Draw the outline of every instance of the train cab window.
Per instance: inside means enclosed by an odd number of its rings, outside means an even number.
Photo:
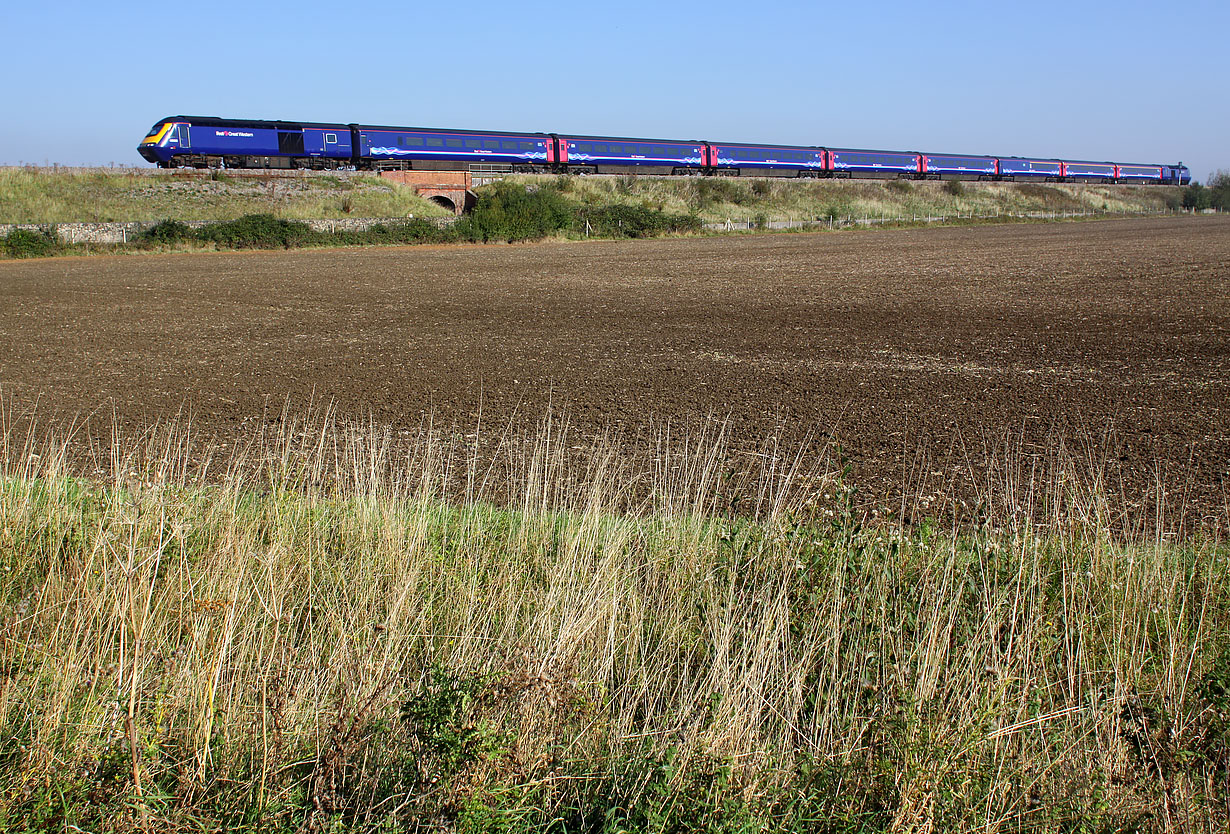
[[[325,144],[336,144],[338,140],[337,139],[337,134],[333,133],[326,133],[324,137]]]
[[[179,140],[180,148],[190,148],[191,146],[189,132],[189,125],[185,124],[178,124],[176,129]]]

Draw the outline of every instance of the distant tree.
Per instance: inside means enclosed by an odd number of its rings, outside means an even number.
[[[1230,211],[1230,170],[1218,169],[1210,178],[1208,184],[1211,206],[1223,211]]]
[[[1199,183],[1193,183],[1185,188],[1182,200],[1182,207],[1198,211],[1206,209],[1210,207],[1212,203],[1212,191]]]

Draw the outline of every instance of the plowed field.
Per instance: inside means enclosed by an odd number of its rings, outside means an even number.
[[[863,500],[895,506],[948,491],[973,501],[991,478],[1028,482],[1061,446],[1108,476],[1108,487],[1127,500],[1148,503],[1159,485],[1171,492],[1165,499],[1187,522],[1225,523],[1230,472],[1230,219],[1218,217],[657,241],[84,258],[0,263],[0,397],[11,413],[37,408],[44,426],[87,418],[88,431],[190,413],[197,431],[224,436],[290,402],[333,400],[339,412],[415,430],[429,413],[437,424],[471,425],[481,407],[484,424],[534,422],[549,408],[568,417],[583,435],[605,431],[639,444],[667,423],[679,430],[727,417],[736,448],[753,449],[776,431],[789,443],[846,455]]]

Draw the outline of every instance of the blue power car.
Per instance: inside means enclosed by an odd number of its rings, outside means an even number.
[[[156,122],[137,148],[142,157],[163,167],[294,168],[335,168],[352,164],[354,153],[351,126],[340,124],[221,119],[215,117],[171,116]]]

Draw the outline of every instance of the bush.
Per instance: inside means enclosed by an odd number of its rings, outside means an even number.
[[[230,248],[255,248],[268,249],[310,245],[320,241],[322,236],[314,232],[304,223],[279,219],[267,214],[245,215],[236,220],[217,223],[205,227],[198,232],[200,240],[209,241]]]
[[[10,232],[4,240],[3,250],[7,256],[14,258],[27,258],[51,256],[60,252],[63,248],[58,239],[53,234],[19,229],[15,229]]]
[[[965,195],[966,191],[963,181],[957,180],[949,180],[944,183],[943,190],[946,194],[956,197],[961,197]]]
[[[764,198],[769,197],[772,193],[772,182],[762,179],[754,181],[751,186],[753,195],[759,198]]]
[[[704,209],[715,204],[726,203],[737,205],[743,205],[751,201],[751,190],[744,184],[728,178],[716,177],[706,177],[694,181],[695,196],[694,203],[698,209]]]
[[[162,244],[172,244],[195,239],[196,233],[184,223],[174,220],[165,220],[157,223],[142,235],[143,240],[151,243]]]
[[[628,238],[643,238],[672,233],[700,231],[701,225],[700,219],[694,215],[672,214],[645,207],[615,205],[586,210],[579,219],[579,225],[583,226],[587,220],[592,234],[603,237]]]
[[[334,242],[346,245],[399,244],[440,243],[456,240],[458,236],[452,227],[439,228],[433,223],[419,218],[395,225],[377,224],[365,231],[336,231],[329,238]]]
[[[1212,207],[1212,195],[1209,189],[1198,183],[1193,183],[1184,189],[1182,201],[1182,207],[1198,211]]]
[[[886,187],[891,191],[904,194],[912,192],[913,188],[911,183],[907,180],[903,179],[894,179],[887,182]]]
[[[573,213],[569,204],[553,186],[528,187],[506,182],[501,182],[480,191],[474,210],[455,225],[457,236],[462,239],[485,242],[496,240],[515,241],[540,239],[568,227]]]

